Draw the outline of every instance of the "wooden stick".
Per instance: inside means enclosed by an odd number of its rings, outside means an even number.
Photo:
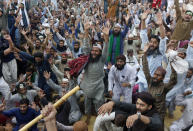
[[[74,88],[65,95],[54,104],[54,107],[57,108],[58,107],[64,102],[71,96],[79,90],[81,89],[79,88],[81,87],[77,86]],[[18,131],[26,131],[32,126],[37,123],[37,122],[43,118],[42,114],[41,114],[38,116],[37,117],[27,124],[21,129]]]

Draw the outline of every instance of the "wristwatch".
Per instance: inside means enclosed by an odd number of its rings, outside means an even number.
[[[141,112],[137,112],[138,118],[139,119],[141,119]]]

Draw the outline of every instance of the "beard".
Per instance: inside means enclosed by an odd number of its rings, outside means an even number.
[[[98,62],[101,56],[101,54],[96,56],[94,59],[93,57],[90,53],[89,62],[93,63]]]
[[[151,84],[153,86],[159,86],[159,84],[163,81],[153,81],[152,79]]]
[[[158,48],[153,49],[149,48],[148,48],[147,52],[147,56],[153,55],[154,53],[159,52]]]
[[[41,62],[36,62],[37,67],[38,66],[41,66],[43,64],[42,60]]]
[[[119,70],[123,70],[125,65],[125,64],[123,65],[119,65],[115,64],[115,67]]]
[[[79,48],[74,48],[74,52],[77,53],[79,50]]]
[[[40,50],[41,47],[39,46],[34,47],[38,50]]]
[[[62,65],[63,64],[66,64],[67,62],[67,60],[61,60]]]
[[[116,37],[120,35],[120,31],[118,32],[113,31],[113,35]]]

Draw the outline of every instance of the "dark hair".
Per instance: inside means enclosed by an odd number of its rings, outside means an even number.
[[[80,42],[76,41],[73,43],[76,44],[80,45]]]
[[[20,100],[19,104],[22,105],[20,104],[25,104],[29,105],[29,100],[26,98],[24,98]]]
[[[126,57],[124,55],[120,55],[116,57],[117,62],[119,60],[124,60],[122,61],[126,62]]]
[[[141,99],[142,101],[149,105],[155,106],[154,105],[155,99],[153,97],[150,93],[146,92],[142,91],[144,92],[137,93],[137,98]]]
[[[37,57],[43,58],[43,53],[41,52],[37,52],[35,53],[34,54],[34,58]]]
[[[193,74],[193,68],[189,68],[189,69]]]
[[[26,70],[26,72],[33,72],[33,68],[28,67]]]
[[[157,40],[158,44],[160,41],[160,39],[158,35],[151,35],[150,37],[150,41],[152,38]]]
[[[59,42],[63,42],[64,44],[64,41],[63,40],[59,40]]]

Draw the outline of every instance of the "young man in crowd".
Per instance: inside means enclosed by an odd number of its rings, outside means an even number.
[[[121,102],[111,101],[101,106],[98,113],[99,115],[107,113],[110,114],[114,109],[116,115],[120,111],[126,113],[127,117],[125,128],[130,131],[152,131],[159,130],[163,124],[158,113],[157,112],[155,105],[154,107],[155,100],[152,96],[152,95],[146,92],[142,92],[138,94],[138,98],[136,104],[123,103]]]
[[[4,115],[8,117],[16,117],[17,122],[15,127],[14,127],[13,131],[17,131],[26,124],[32,120],[40,114],[40,112],[38,112],[32,108],[30,107],[29,106],[29,100],[25,98],[19,101],[19,108],[15,108],[7,111],[2,111],[5,109],[5,105],[2,104],[0,107],[0,112]],[[36,124],[30,128],[33,131],[38,131],[37,126],[37,124]]]
[[[132,94],[133,88],[135,81],[136,77],[135,72],[131,66],[126,64],[126,57],[123,55],[119,55],[116,59],[116,64],[111,67],[108,77],[109,94],[110,94],[113,100],[115,100],[120,101],[120,97],[123,96],[124,98],[124,102],[128,103],[132,103]]]

